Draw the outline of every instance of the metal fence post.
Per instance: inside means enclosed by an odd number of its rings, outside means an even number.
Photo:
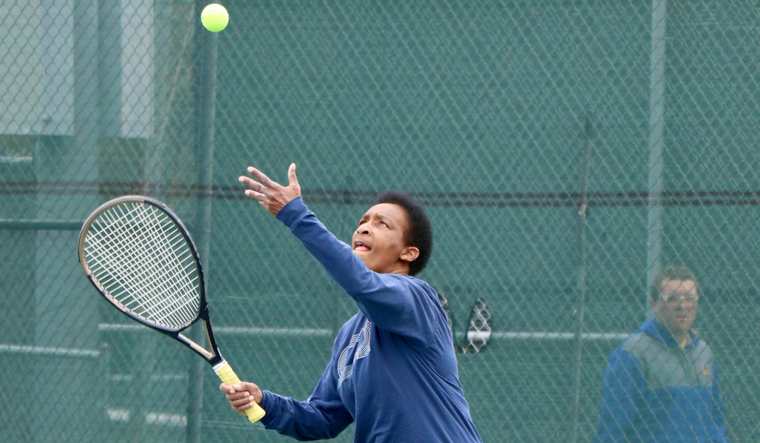
[[[578,265],[577,282],[576,327],[574,343],[573,400],[571,442],[578,442],[582,359],[584,316],[586,285],[586,241],[587,219],[587,206],[588,202],[587,195],[590,167],[592,128],[591,114],[587,112],[584,119],[583,138],[583,162],[581,172],[581,178],[580,203],[578,209],[579,220],[578,243]]]
[[[652,41],[650,87],[649,128],[648,199],[647,250],[646,288],[659,271],[661,266],[664,209],[661,203],[661,198],[664,187],[663,181],[664,167],[664,135],[665,123],[664,119],[665,105],[664,101],[665,87],[664,81],[666,38],[666,6],[667,0],[652,0]]]

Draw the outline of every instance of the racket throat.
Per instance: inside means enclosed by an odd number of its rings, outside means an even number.
[[[189,347],[195,352],[205,359],[213,366],[219,364],[224,361],[220,354],[207,350],[181,334],[177,334],[176,338],[183,343]]]

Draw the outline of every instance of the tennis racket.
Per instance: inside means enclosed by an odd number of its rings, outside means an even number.
[[[151,198],[140,196],[123,196],[109,201],[97,208],[85,221],[79,236],[78,251],[80,265],[91,282],[107,301],[131,318],[184,344],[206,360],[225,384],[232,386],[240,381],[218,350],[209,317],[202,266],[195,246],[186,228],[177,216],[164,204]],[[206,349],[179,333],[199,320],[203,322],[211,350]],[[254,402],[254,406],[245,411],[251,422],[257,422],[266,412]]]

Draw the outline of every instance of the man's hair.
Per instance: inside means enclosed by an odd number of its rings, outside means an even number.
[[[683,281],[690,280],[694,282],[698,294],[700,293],[699,286],[696,276],[693,271],[683,266],[675,265],[668,265],[661,270],[654,278],[650,287],[650,298],[655,301],[661,298],[661,291],[666,283],[671,280],[679,280]]]
[[[404,235],[404,240],[407,246],[413,246],[419,249],[419,255],[416,260],[412,261],[410,264],[409,274],[413,276],[422,271],[425,267],[432,253],[433,245],[433,240],[432,227],[429,219],[422,205],[415,201],[409,194],[398,191],[387,191],[380,194],[375,204],[381,204],[386,203],[398,205],[403,208],[407,215],[408,226]]]

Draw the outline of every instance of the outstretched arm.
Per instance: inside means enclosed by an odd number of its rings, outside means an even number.
[[[307,249],[356,302],[360,309],[374,324],[383,329],[410,338],[422,346],[430,345],[434,339],[436,325],[445,315],[437,305],[437,297],[431,288],[408,277],[390,274],[379,274],[367,268],[363,260],[353,253],[350,246],[340,241],[331,233],[324,226],[299,198],[301,189],[295,174],[295,165],[291,165],[288,174],[290,184],[286,187],[281,186],[252,166],[247,169],[258,181],[243,176],[239,180],[250,188],[246,192],[247,196],[254,198],[272,214],[290,228],[292,233],[298,237]]]

